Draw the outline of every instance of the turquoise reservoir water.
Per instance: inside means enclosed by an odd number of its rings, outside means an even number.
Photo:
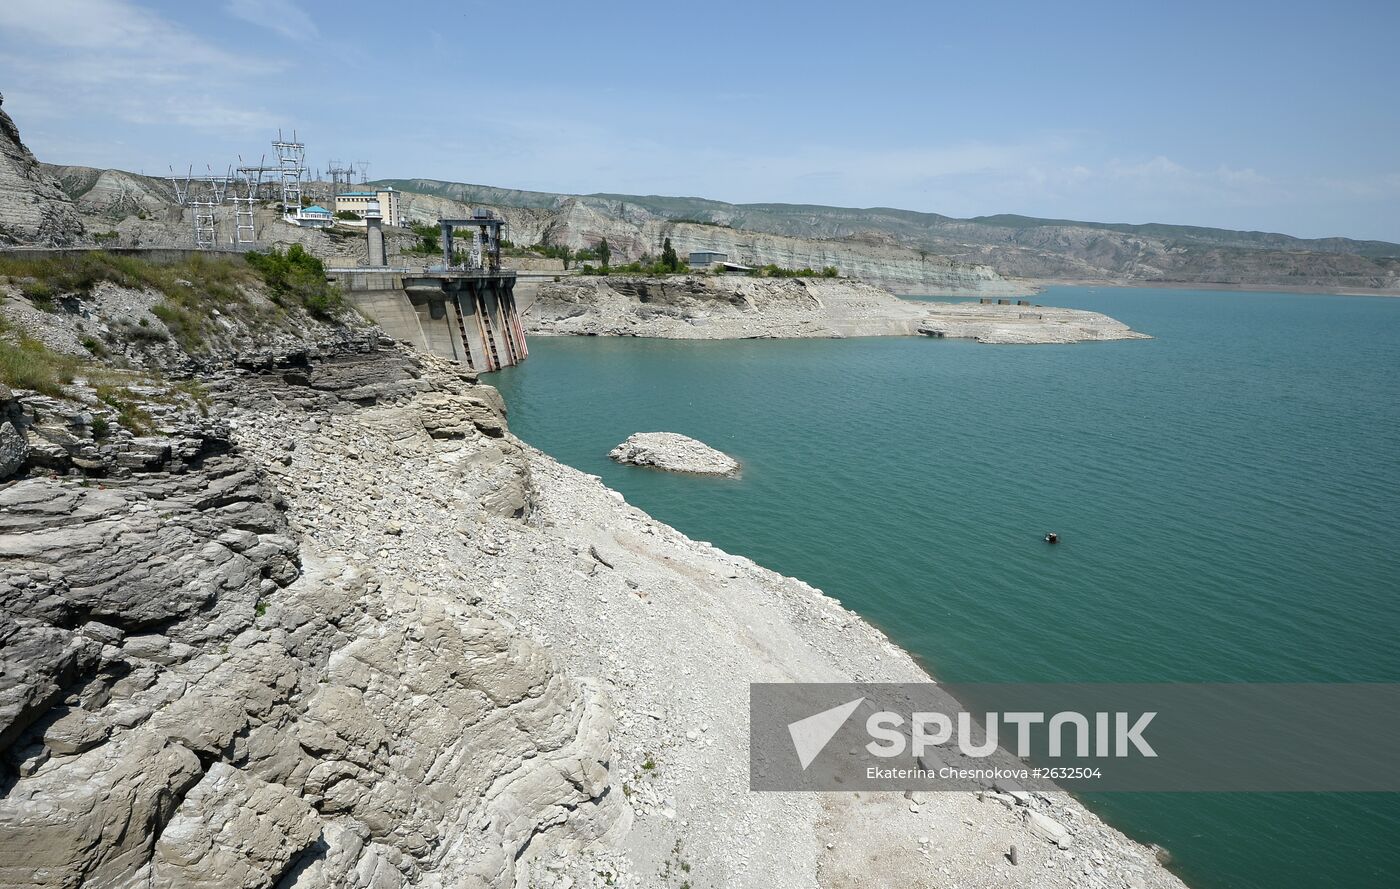
[[[530,361],[493,377],[508,399],[513,431],[563,461],[598,476],[664,522],[828,591],[881,627],[942,678],[969,681],[1400,681],[1400,299],[1056,287],[1039,301],[1105,311],[1157,339],[1071,346],[998,347],[921,338],[699,342],[616,339],[532,339]],[[1104,794],[1085,800],[1129,834],[1170,848],[1182,877],[1196,887],[1400,886],[1400,799],[1393,795]],[[613,465],[606,451],[636,431],[673,431],[695,436],[743,460],[742,479],[710,481]],[[1299,726],[1324,746],[1333,740],[1320,726]],[[1049,528],[1062,535],[1058,548],[1040,542]]]

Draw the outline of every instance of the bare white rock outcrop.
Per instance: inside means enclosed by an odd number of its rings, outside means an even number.
[[[653,432],[634,434],[609,452],[609,457],[618,462],[676,472],[722,476],[735,475],[740,469],[740,463],[728,455],[697,440],[677,433]]]
[[[870,284],[846,279],[688,275],[663,278],[579,277],[538,285],[531,298],[522,291],[522,320],[529,334],[638,337],[687,339],[827,338],[920,335],[972,339],[986,343],[1063,343],[1148,337],[1103,314],[1069,308],[1005,304],[936,302],[903,299]]]
[[[1150,339],[1149,335],[1131,329],[1128,325],[1101,313],[1082,310],[1043,306],[1023,306],[962,303],[930,304],[931,311],[919,326],[918,333],[938,338],[966,338],[989,344],[1060,344],[1127,339]]]

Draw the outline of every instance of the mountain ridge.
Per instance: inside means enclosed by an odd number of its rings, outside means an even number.
[[[474,197],[488,203],[504,202],[516,206],[547,210],[570,198],[630,203],[666,215],[668,210],[684,210],[745,212],[855,214],[902,217],[911,221],[929,221],[944,224],[974,224],[1016,229],[1047,226],[1088,228],[1147,236],[1191,238],[1205,244],[1210,237],[1220,242],[1215,246],[1230,246],[1229,241],[1254,242],[1261,246],[1295,245],[1310,252],[1334,252],[1381,258],[1400,258],[1400,243],[1338,236],[1307,238],[1279,232],[1157,222],[1137,223],[1090,221],[1006,213],[964,217],[886,206],[856,207],[803,203],[769,202],[734,203],[695,196],[641,195],[609,192],[577,193],[534,191],[426,178],[394,179],[375,180],[376,184],[458,200]],[[525,203],[511,196],[529,196]],[[717,220],[694,219],[701,222]]]
[[[668,236],[677,250],[720,250],[742,264],[757,265],[810,255],[899,293],[938,293],[952,270],[977,269],[980,276],[1039,285],[1061,282],[1225,288],[1400,293],[1400,244],[1344,238],[1304,239],[1285,234],[1154,223],[1096,223],[1001,214],[964,219],[897,208],[844,208],[813,204],[734,204],[702,198],[604,193],[581,195],[511,189],[421,178],[378,180],[379,184],[440,200],[551,215],[562,222],[542,228],[560,244],[573,247],[594,246],[604,236],[615,247],[614,236],[654,252]],[[763,242],[775,236],[806,245],[776,250]],[[593,219],[587,227],[572,223],[582,214]],[[928,272],[929,262],[948,267]]]

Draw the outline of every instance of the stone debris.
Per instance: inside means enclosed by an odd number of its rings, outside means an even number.
[[[675,433],[655,432],[651,433],[634,433],[607,455],[616,462],[648,467],[669,471],[704,475],[733,476],[739,472],[741,464],[733,458],[695,439]]]
[[[1070,836],[1069,831],[1061,824],[1049,816],[1036,811],[1026,811],[1025,816],[1027,825],[1033,834],[1062,848],[1068,848]]]

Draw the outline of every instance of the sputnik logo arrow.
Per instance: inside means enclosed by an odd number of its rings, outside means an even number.
[[[788,729],[800,762],[801,768],[805,771],[810,764],[820,753],[856,709],[866,699],[863,697],[788,724]]]

